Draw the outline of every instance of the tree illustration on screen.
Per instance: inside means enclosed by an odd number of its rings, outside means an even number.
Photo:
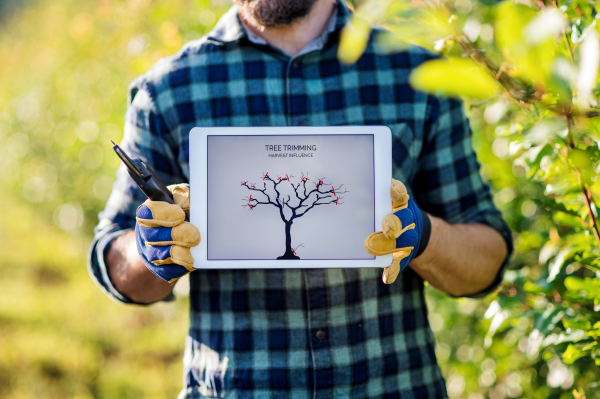
[[[341,195],[348,192],[343,186],[335,187],[331,184],[325,182],[325,177],[314,181],[310,179],[302,173],[299,181],[293,182],[295,175],[286,175],[272,178],[267,171],[262,177],[262,183],[241,182],[241,185],[254,193],[243,198],[244,203],[242,207],[252,210],[260,205],[271,205],[278,209],[281,218],[285,225],[285,232],[286,242],[285,253],[276,259],[300,259],[292,245],[291,228],[295,220],[305,215],[316,206],[325,205],[341,205],[343,199]]]

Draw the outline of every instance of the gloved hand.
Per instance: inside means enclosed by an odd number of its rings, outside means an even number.
[[[394,282],[400,271],[404,269],[412,259],[423,252],[428,242],[431,229],[431,223],[427,214],[421,211],[409,196],[405,185],[399,181],[393,179],[390,192],[393,208],[392,213],[385,216],[382,222],[382,231],[373,233],[366,238],[364,244],[365,249],[371,254],[377,256],[393,254],[393,263],[388,267],[384,268],[382,279],[385,284],[390,284]]]
[[[150,271],[167,282],[174,283],[181,277],[195,270],[193,266],[194,261],[189,248],[198,245],[200,241],[200,234],[197,228],[184,220],[189,212],[189,185],[185,184],[167,186],[173,195],[175,204],[170,204],[166,202],[147,200],[137,208],[136,218],[137,222],[135,228],[138,253]]]

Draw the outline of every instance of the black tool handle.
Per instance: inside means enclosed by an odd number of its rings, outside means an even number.
[[[172,193],[168,189],[150,167],[148,167],[140,158],[131,158],[116,144],[111,140],[115,152],[125,165],[130,176],[146,196],[153,201],[163,201],[172,204],[174,204]]]
[[[163,201],[169,203],[174,204],[172,193],[167,188],[158,177],[151,168],[147,166],[144,162],[134,157],[133,161],[140,164],[139,169],[143,169],[144,175],[151,177],[145,179],[138,176],[129,169],[127,170],[132,178],[145,195],[152,201]]]

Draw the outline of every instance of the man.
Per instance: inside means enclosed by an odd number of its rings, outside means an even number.
[[[410,89],[407,80],[411,69],[434,56],[418,47],[392,55],[378,54],[371,43],[355,66],[340,65],[336,56],[340,30],[348,19],[348,9],[341,0],[238,0],[208,36],[188,44],[177,54],[162,61],[131,85],[123,148],[133,156],[141,156],[166,184],[189,181],[188,132],[195,126],[387,125],[393,132],[394,177],[405,183],[411,197],[429,216],[431,232],[427,247],[390,285],[382,284],[380,269],[203,270],[190,273],[190,330],[186,344],[183,398],[214,397],[248,397],[323,398],[338,397],[435,398],[446,397],[445,385],[435,358],[433,335],[429,327],[422,280],[453,296],[483,296],[500,284],[505,263],[512,249],[510,234],[479,175],[479,167],[471,146],[469,126],[459,101],[430,96]],[[125,303],[150,303],[171,298],[172,286],[149,271],[136,250],[136,209],[145,199],[121,167],[112,194],[101,217],[90,253],[90,271],[96,280],[110,295]]]

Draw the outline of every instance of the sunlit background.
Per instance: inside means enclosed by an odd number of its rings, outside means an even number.
[[[108,198],[119,161],[108,142],[121,140],[128,84],[160,59],[178,51],[184,43],[206,34],[231,3],[226,0],[102,0],[0,1],[0,301],[0,398],[175,398],[182,386],[182,352],[188,325],[187,280],[176,285],[177,302],[144,308],[121,306],[104,295],[87,274],[85,259],[99,212]],[[544,272],[534,268],[510,270],[501,295],[482,300],[454,299],[428,288],[429,320],[438,340],[436,351],[451,397],[479,399],[571,397],[576,384],[586,389],[587,398],[596,397],[598,370],[591,359],[569,366],[554,349],[532,349],[532,332],[547,334],[560,326],[554,307],[543,295],[529,300],[538,300],[537,307],[510,319],[499,306],[517,295],[513,283]],[[525,167],[509,160],[514,153],[510,138],[495,131],[511,107],[505,102],[499,101],[470,109],[483,177],[494,185],[494,198],[514,229],[518,252],[512,267],[538,263],[539,250],[549,236],[548,224],[541,219],[538,198],[543,195],[539,186],[527,183]],[[494,42],[494,27],[490,21],[493,5],[457,0],[450,5],[471,40],[484,46]],[[540,320],[536,308],[546,315]]]

